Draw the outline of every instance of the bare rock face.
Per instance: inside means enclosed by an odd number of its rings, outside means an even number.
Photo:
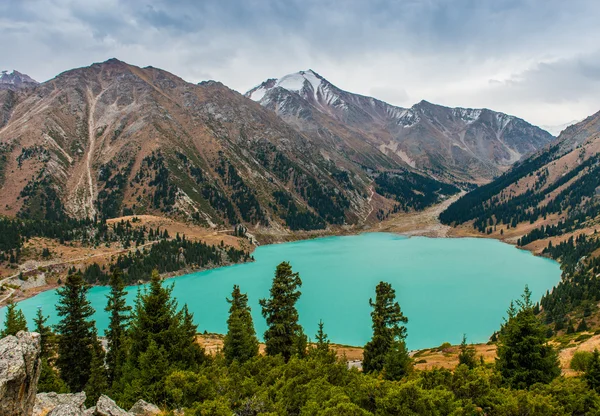
[[[127,412],[116,405],[116,404],[113,400],[103,394],[99,399],[96,405],[96,409],[94,414],[97,416],[130,416],[132,413]]]
[[[160,414],[161,410],[155,405],[144,401],[140,399],[135,403],[129,411],[132,415],[137,416],[154,416]]]
[[[0,416],[28,416],[32,414],[36,399],[37,385],[41,370],[40,349],[40,335],[36,333],[19,332],[16,336],[9,336],[0,340]]]
[[[52,392],[48,393],[41,393],[37,394],[32,416],[42,416],[48,414],[63,414],[61,413],[51,413],[56,409],[67,412],[66,409],[77,409],[81,414],[84,410],[84,403],[86,399],[86,395],[84,392],[71,394],[59,394]]]
[[[49,416],[84,416],[80,408],[75,406],[71,404],[60,404],[54,408],[51,412],[46,415]]]

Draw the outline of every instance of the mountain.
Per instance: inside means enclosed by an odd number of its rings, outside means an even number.
[[[297,131],[270,111],[216,81],[191,84],[172,74],[152,67],[140,68],[113,59],[65,72],[30,89],[0,90],[0,214],[54,220],[67,218],[116,217],[129,214],[153,213],[181,218],[212,226],[243,223],[258,228],[320,229],[330,225],[363,223],[371,213],[382,215],[383,210],[419,208],[437,202],[441,197],[459,191],[454,187],[397,167],[394,161],[367,143],[338,142],[334,138]],[[382,176],[378,170],[385,166],[397,169]],[[374,189],[381,186],[388,197],[376,195]],[[379,185],[372,185],[379,176]]]
[[[0,74],[0,89],[7,89],[14,90],[22,88],[37,86],[38,82],[34,80],[30,77],[15,70],[10,73],[7,71],[2,71]]]
[[[544,248],[554,239],[555,243],[565,236],[578,230],[593,234],[600,221],[600,112],[576,124],[566,128],[555,141],[517,164],[510,170],[489,184],[480,187],[462,197],[441,214],[440,219],[447,224],[472,226],[479,231],[494,235],[503,235],[524,246]]]
[[[273,111],[285,121],[301,131],[311,132],[349,143],[368,143],[399,165],[415,169],[419,172],[454,182],[486,182],[497,176],[525,155],[533,152],[553,140],[551,134],[516,117],[484,109],[449,108],[422,101],[408,109],[394,106],[373,98],[351,93],[340,89],[312,70],[287,75],[279,79],[270,79],[248,91],[245,95]]]

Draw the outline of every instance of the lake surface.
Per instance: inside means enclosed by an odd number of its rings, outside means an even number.
[[[234,284],[239,284],[243,293],[247,291],[257,332],[261,337],[266,327],[258,302],[260,298],[267,297],[276,265],[283,261],[289,261],[295,271],[299,272],[303,282],[302,295],[297,305],[301,322],[308,336],[314,338],[319,320],[324,320],[325,331],[333,342],[350,345],[364,345],[372,336],[370,315],[369,298],[374,296],[375,287],[380,280],[390,282],[395,289],[402,310],[409,319],[407,344],[410,350],[438,346],[444,342],[459,343],[464,332],[470,342],[485,342],[500,325],[511,300],[518,298],[527,283],[536,301],[549,289],[559,282],[561,273],[558,263],[491,239],[440,239],[420,237],[407,237],[384,233],[368,233],[355,236],[334,237],[258,247],[254,254],[255,262],[195,273],[167,280],[167,284],[175,284],[174,294],[180,305],[187,303],[200,331],[225,333],[228,308],[225,298],[230,295]],[[19,303],[31,326],[37,308],[41,307],[45,315],[51,315],[50,323],[57,323],[54,307],[58,297],[53,289]],[[92,287],[88,296],[96,312],[95,318],[100,335],[107,328],[108,318],[104,310],[108,287]],[[132,305],[138,287],[130,287],[127,301]]]

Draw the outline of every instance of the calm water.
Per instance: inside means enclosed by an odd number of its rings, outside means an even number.
[[[333,342],[352,345],[363,345],[371,336],[369,298],[373,296],[376,284],[382,280],[392,283],[404,314],[409,318],[407,343],[410,349],[438,346],[444,342],[459,343],[464,332],[471,342],[484,342],[499,326],[511,300],[520,296],[526,283],[530,287],[536,300],[560,280],[560,269],[556,262],[534,256],[527,252],[491,239],[437,239],[418,237],[408,238],[392,234],[370,233],[356,236],[335,237],[259,247],[254,254],[256,262],[185,275],[166,281],[175,285],[174,293],[181,305],[188,303],[200,331],[225,333],[228,307],[225,297],[230,295],[233,285],[238,284],[249,297],[257,333],[261,335],[266,330],[257,300],[267,296],[276,265],[282,261],[290,261],[294,270],[299,272],[303,282],[302,295],[298,303],[301,323],[309,336],[314,337],[319,319],[325,322],[325,331]],[[58,297],[54,291],[49,291],[19,303],[30,323],[38,307],[56,323],[54,307]],[[89,291],[89,298],[97,312],[95,318],[100,334],[107,326],[109,317],[103,312],[109,288],[95,287]],[[127,299],[132,303],[137,291],[137,287],[131,287]]]

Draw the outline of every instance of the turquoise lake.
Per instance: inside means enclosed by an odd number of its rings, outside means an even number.
[[[248,295],[257,332],[260,338],[266,327],[258,302],[260,298],[267,297],[276,265],[283,261],[289,261],[295,271],[299,272],[303,282],[302,295],[298,303],[301,322],[308,336],[314,338],[319,320],[324,320],[325,330],[332,342],[350,345],[362,345],[371,338],[369,297],[373,297],[376,284],[381,281],[390,282],[395,289],[400,306],[409,320],[407,344],[410,350],[438,346],[444,342],[459,343],[464,332],[470,342],[485,342],[500,325],[511,300],[518,299],[527,283],[536,301],[549,289],[559,282],[561,272],[558,263],[491,239],[462,238],[458,239],[407,237],[384,233],[368,233],[355,236],[334,237],[258,247],[254,254],[255,262],[195,273],[167,280],[165,284],[175,284],[174,294],[180,306],[187,302],[200,331],[225,333],[228,308],[225,298],[230,295],[233,285],[238,284]],[[50,323],[57,323],[54,307],[57,300],[56,291],[48,291],[19,303],[31,326],[37,308],[41,307],[45,315],[50,315]],[[96,312],[95,319],[100,335],[107,328],[108,318],[104,310],[108,287],[92,287],[88,296]],[[132,304],[138,287],[129,287],[128,301]]]

